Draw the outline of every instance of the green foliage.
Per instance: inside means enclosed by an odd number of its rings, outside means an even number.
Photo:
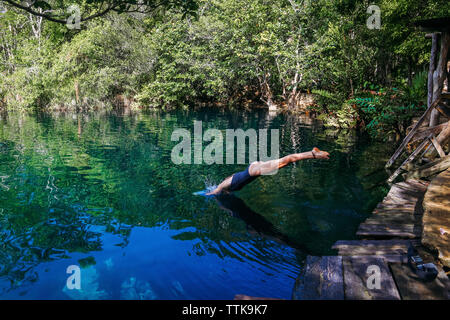
[[[446,0],[409,1],[405,0],[381,0],[376,3],[381,8],[381,29],[367,29],[367,8],[372,1],[322,0],[311,1],[239,0],[210,0],[186,1],[166,1],[164,14],[143,15],[126,13],[135,2],[131,1],[114,2],[116,6],[100,18],[82,22],[82,30],[69,30],[64,25],[43,20],[11,5],[6,5],[8,11],[0,17],[0,97],[11,108],[62,107],[67,108],[107,106],[120,94],[134,99],[135,106],[156,108],[189,107],[200,103],[217,104],[228,106],[256,103],[274,103],[295,110],[301,92],[312,92],[317,97],[313,109],[334,126],[355,127],[358,120],[375,136],[385,131],[401,134],[412,114],[421,109],[427,75],[423,71],[429,62],[429,43],[423,37],[423,32],[411,26],[411,20],[450,15],[450,10]],[[81,1],[84,19],[98,12],[99,1]],[[66,8],[67,2],[34,1],[34,10],[50,5],[54,8]],[[185,12],[191,12],[198,7],[195,19]],[[367,89],[384,94],[370,96]],[[79,101],[75,100],[78,87]]]
[[[373,136],[378,138],[385,137],[387,133],[391,133],[404,135],[407,127],[413,117],[424,110],[426,106],[426,86],[427,78],[425,72],[420,72],[414,78],[410,87],[406,85],[401,89],[379,88],[377,91],[369,90],[362,91],[356,98],[350,100],[351,103],[355,103],[360,109],[362,118],[369,133]]]
[[[49,87],[59,89],[53,91],[52,105],[61,104],[71,104],[75,99],[75,85],[78,84],[81,100],[91,104],[112,101],[117,94],[134,95],[141,82],[145,81],[152,67],[153,54],[143,40],[143,30],[121,17],[116,15],[113,19],[97,23],[86,30],[79,33],[69,42],[64,44],[59,52],[55,56],[52,67],[48,70]]]

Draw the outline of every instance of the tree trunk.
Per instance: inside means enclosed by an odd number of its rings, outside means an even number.
[[[435,70],[436,66],[436,54],[437,50],[438,34],[433,32],[432,37],[432,45],[430,58],[430,62],[428,74],[427,88],[428,90],[427,103],[428,107],[432,104],[433,100],[433,74]],[[430,127],[434,126],[434,124],[433,126],[430,119]]]
[[[439,59],[436,69],[433,74],[433,101],[435,101],[439,98],[441,94],[443,89],[443,85],[444,81],[447,76],[447,55],[449,50],[450,40],[450,32],[443,32],[441,36],[441,47]],[[438,124],[439,120],[439,113],[437,110],[433,110],[430,119],[430,126],[434,126]]]
[[[261,93],[261,99],[269,108],[269,110],[276,110],[277,108],[276,104],[273,101],[273,95],[272,90],[271,90],[269,81],[270,77],[270,73],[268,72],[264,72],[262,77],[258,77],[260,83]]]
[[[76,103],[79,104],[80,100],[79,93],[79,84],[77,80],[75,80],[74,86],[76,99]]]

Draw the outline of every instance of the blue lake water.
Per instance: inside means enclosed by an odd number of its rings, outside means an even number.
[[[354,132],[327,130],[310,119],[286,115],[271,115],[264,111],[228,111],[202,109],[195,111],[184,111],[143,113],[25,114],[13,112],[0,117],[0,299],[232,299],[236,293],[290,299],[295,279],[302,268],[306,254],[321,255],[336,254],[330,247],[337,239],[354,239],[357,227],[386,193],[384,165],[391,146],[372,142]],[[275,175],[261,177],[234,195],[221,199],[196,196],[192,194],[238,171],[245,169],[246,165],[208,164],[176,165],[171,161],[171,150],[177,143],[170,140],[173,129],[184,128],[193,131],[194,120],[202,120],[204,128],[229,129],[280,129],[280,155],[311,150],[315,146],[332,153],[329,161],[306,160],[284,168]],[[69,265],[79,266],[81,271],[81,290],[66,288]]]

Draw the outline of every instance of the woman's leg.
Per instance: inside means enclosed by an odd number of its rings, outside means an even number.
[[[251,176],[268,175],[275,173],[278,169],[282,168],[291,163],[307,159],[329,159],[329,153],[325,151],[322,151],[315,147],[312,151],[302,153],[292,154],[279,159],[264,162],[260,161],[252,163],[249,168],[249,173]]]

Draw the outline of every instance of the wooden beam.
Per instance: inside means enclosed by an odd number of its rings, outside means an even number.
[[[440,35],[442,33],[440,32],[433,32],[433,33],[429,33],[425,34],[425,38],[427,39],[431,39],[433,35],[434,34]]]
[[[445,157],[445,153],[442,148],[441,146],[435,137],[436,136],[432,136],[431,139],[430,139],[433,145],[441,158]]]
[[[405,178],[419,178],[428,177],[443,171],[449,168],[450,168],[450,155],[448,155],[443,158],[441,158],[431,163],[425,165],[419,168],[404,175]]]
[[[439,31],[446,31],[450,30],[450,17],[443,17],[441,18],[424,19],[413,22],[414,26],[419,26],[422,30],[430,32]]]
[[[404,166],[408,163],[414,160],[417,155],[429,144],[428,138],[432,136],[431,135],[426,139],[417,147],[400,166],[389,178],[388,181],[388,183],[392,183],[395,179],[400,173],[403,169]]]
[[[392,156],[389,160],[386,165],[386,168],[388,168],[392,166],[392,165],[402,153],[405,147],[411,140],[420,126],[425,120],[428,115],[435,107],[439,102],[440,104],[440,99],[439,99],[435,101],[427,108],[427,109],[408,134]]]

